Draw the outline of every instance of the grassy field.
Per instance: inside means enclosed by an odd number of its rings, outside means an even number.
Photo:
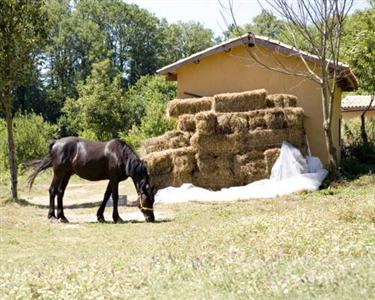
[[[374,299],[375,291],[375,176],[364,176],[354,181],[343,183],[334,188],[309,194],[294,195],[271,200],[255,200],[244,202],[218,203],[196,203],[156,206],[157,212],[166,212],[169,217],[153,224],[133,221],[122,224],[100,224],[77,217],[90,215],[94,216],[98,205],[88,205],[96,200],[100,200],[105,184],[85,186],[88,194],[98,193],[97,199],[90,196],[86,205],[72,205],[66,211],[66,217],[82,221],[69,224],[52,224],[47,221],[47,193],[48,183],[43,184],[48,175],[39,179],[34,192],[27,194],[24,189],[21,194],[27,200],[18,205],[1,200],[0,211],[1,220],[0,299],[44,298],[49,299],[112,299],[120,298],[173,299],[271,299],[317,298],[332,299]],[[83,182],[74,178],[68,192],[68,207],[78,197],[84,204]],[[121,207],[119,213],[135,212],[137,208]],[[129,191],[129,184],[125,183],[124,189]]]

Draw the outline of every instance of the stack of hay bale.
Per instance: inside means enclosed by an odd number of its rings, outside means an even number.
[[[268,95],[265,89],[245,92],[221,94],[210,97],[187,99],[175,99],[169,103],[167,112],[170,117],[177,119],[178,130],[168,132],[164,135],[147,140],[142,144],[141,153],[148,167],[152,182],[156,187],[161,188],[168,186],[179,186],[184,183],[192,183],[197,186],[208,188],[215,190],[225,187],[244,185],[256,180],[268,178],[272,167],[279,154],[280,148],[283,141],[288,141],[304,152],[306,151],[303,123],[303,109],[296,106],[297,98],[292,95],[280,94]]]

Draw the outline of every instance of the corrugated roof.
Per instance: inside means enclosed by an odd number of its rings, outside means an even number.
[[[252,46],[256,45],[260,45],[291,56],[299,56],[302,54],[305,60],[310,62],[319,63],[319,58],[312,54],[306,52],[300,51],[291,46],[270,38],[261,36],[256,36],[252,33],[248,33],[239,37],[231,39],[222,43],[196,53],[188,57],[181,59],[156,71],[158,75],[167,75],[176,74],[177,69],[185,65],[197,62],[202,59],[217,53],[227,51],[232,48],[244,45]],[[339,66],[341,70],[341,76],[338,81],[338,85],[345,91],[352,91],[358,89],[358,81],[348,65],[339,62]]]
[[[371,95],[350,95],[352,96],[347,96],[343,99],[341,103],[341,107],[343,111],[355,111],[367,109],[370,103],[371,99]],[[375,100],[374,100],[371,105],[370,110],[375,110]]]

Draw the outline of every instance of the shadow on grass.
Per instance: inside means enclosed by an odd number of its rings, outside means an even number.
[[[148,223],[146,221],[136,220],[124,220],[123,222],[119,223],[115,223],[112,221],[107,221],[103,222],[93,221],[73,222],[66,223],[56,222],[51,222],[49,223],[56,224],[61,224],[69,226],[70,225],[77,225],[84,224],[93,225],[97,225],[99,224],[104,226],[111,225],[115,225],[117,226],[131,224],[144,224]],[[155,222],[151,222],[147,224],[154,225],[159,224],[168,223],[173,221],[173,219],[160,219],[162,220],[156,220]]]
[[[143,224],[147,223],[146,221],[136,220],[124,220],[123,222],[119,223],[115,223],[111,221],[107,221],[103,223],[102,223],[99,224],[107,225],[117,225],[136,224]],[[149,222],[148,224],[152,225],[157,224],[168,223],[174,220],[172,219],[162,219],[160,220],[155,220],[155,222]],[[76,223],[79,224],[98,224],[100,223],[92,221],[90,222]]]
[[[49,208],[49,205],[33,203],[24,199],[12,200],[14,199],[9,199],[5,201],[5,204],[17,204],[21,206],[28,206],[45,209],[45,208]],[[95,202],[90,202],[75,204],[68,205],[64,205],[64,209],[74,209],[87,208],[98,207],[103,202],[101,201],[97,201]]]

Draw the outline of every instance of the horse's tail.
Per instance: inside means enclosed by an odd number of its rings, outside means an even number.
[[[43,159],[39,160],[35,160],[28,162],[28,165],[34,169],[31,175],[29,176],[27,181],[29,185],[29,189],[31,190],[33,184],[35,179],[39,173],[51,167],[52,166],[52,162],[50,154],[50,152],[55,142],[56,141],[52,141],[49,145],[49,152]]]

